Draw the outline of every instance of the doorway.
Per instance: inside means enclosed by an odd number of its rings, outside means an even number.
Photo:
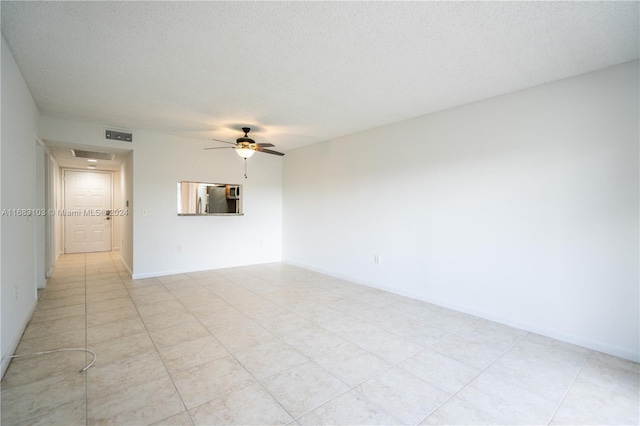
[[[107,172],[101,172],[70,170],[64,170],[64,209],[62,213],[64,217],[64,253],[81,253],[111,251],[112,245],[112,174]]]

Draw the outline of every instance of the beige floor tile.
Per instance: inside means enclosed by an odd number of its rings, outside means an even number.
[[[510,424],[501,422],[478,409],[468,404],[456,397],[454,397],[439,408],[420,424],[425,425],[489,425]]]
[[[56,334],[77,330],[84,330],[86,323],[84,314],[70,317],[52,320],[51,321],[30,323],[27,327],[22,338],[27,339],[45,337]]]
[[[449,398],[449,394],[397,368],[391,368],[355,388],[357,393],[382,408],[405,424],[415,424],[423,420]]]
[[[554,417],[551,423],[561,425],[593,424],[602,425],[640,425],[640,402],[636,395],[619,393],[598,385],[578,379],[572,387]]]
[[[251,376],[236,360],[231,357],[226,357],[171,374],[180,395],[187,408],[192,408],[204,402],[241,388],[254,382]]]
[[[70,374],[59,374],[39,381],[17,386],[3,386],[1,391],[2,407],[2,423],[7,425],[28,423],[27,420],[41,417],[61,406],[74,401],[84,401],[85,393],[85,375],[77,372]]]
[[[381,408],[367,400],[354,391],[350,391],[336,398],[316,409],[298,419],[297,422],[302,425],[318,425],[322,424],[339,425],[394,425],[402,423]]]
[[[104,342],[124,337],[135,334],[146,332],[146,329],[140,318],[133,318],[129,319],[87,328],[87,345],[92,346]]]
[[[478,321],[478,318],[474,316],[431,305],[431,308],[413,318],[413,319],[430,327],[438,329],[448,334],[462,329]]]
[[[352,315],[359,320],[377,328],[378,329],[388,329],[410,320],[408,316],[394,312],[398,308],[392,309],[395,305],[386,305],[381,307],[374,307],[366,310],[358,311]]]
[[[439,329],[427,326],[415,320],[408,320],[397,325],[388,328],[387,330],[397,336],[416,343],[426,347],[445,337],[445,333]]]
[[[87,314],[87,326],[92,327],[126,320],[135,318],[139,318],[138,312],[133,304],[131,304],[123,307],[110,310],[92,313]]]
[[[22,354],[68,348],[73,348],[84,347],[85,343],[85,331],[81,329],[82,330],[72,330],[42,337],[22,339],[17,348],[15,354]]]
[[[87,346],[89,349],[96,353],[96,367],[104,366],[108,364],[121,362],[127,359],[149,353],[156,353],[156,348],[145,330],[143,332],[122,337]]]
[[[170,300],[176,300],[174,295],[167,290],[160,290],[154,287],[144,287],[142,288],[134,289],[130,289],[130,294],[132,299],[137,306],[147,304],[153,304],[161,301]]]
[[[249,348],[270,340],[274,338],[273,334],[267,331],[267,330],[255,323],[247,323],[242,326],[225,329],[218,329],[210,330],[219,341],[227,348],[231,351],[234,352]]]
[[[108,280],[117,280],[121,278],[114,268],[110,268],[103,270],[99,268],[93,269],[87,268],[87,272],[86,279],[88,285],[96,283],[102,283]]]
[[[177,312],[188,312],[186,308],[176,299],[169,299],[150,304],[136,305],[136,308],[143,320],[152,316]]]
[[[108,290],[102,292],[98,292],[87,294],[86,299],[87,302],[97,302],[101,301],[121,298],[125,298],[129,296],[127,290],[122,285],[121,288]]]
[[[308,358],[281,340],[274,337],[270,340],[252,347],[235,352],[235,356],[246,369],[257,379],[262,379],[308,361]]]
[[[282,425],[290,423],[293,419],[259,384],[254,383],[232,392],[197,406],[189,410],[195,425]]]
[[[559,403],[566,393],[573,382],[579,369],[575,367],[568,368],[550,360],[531,354],[516,354],[508,352],[486,369],[487,372],[509,384],[531,391],[541,396],[555,401]]]
[[[53,425],[78,426],[86,424],[86,403],[84,399],[78,399],[49,410],[43,416],[28,420],[28,424],[32,426],[49,426]]]
[[[2,383],[3,388],[29,384],[51,378],[55,376],[62,375],[70,377],[74,377],[87,364],[85,352],[77,351],[67,351],[61,352],[34,356],[14,358],[11,362],[3,378]]]
[[[336,320],[345,316],[345,314],[339,311],[315,302],[308,302],[294,306],[290,309],[296,314],[317,324],[324,324]]]
[[[305,328],[308,328],[316,326],[312,322],[297,315],[292,313],[288,313],[283,315],[279,315],[261,320],[260,323],[264,328],[281,337],[298,331]]]
[[[574,345],[554,343],[552,339],[537,337],[529,338],[536,335],[530,335],[516,344],[504,355],[500,359],[507,367],[517,369],[521,368],[542,367],[552,370],[555,374],[576,375],[589,356],[590,351],[583,348],[574,347]]]
[[[185,310],[176,311],[168,312],[150,316],[143,317],[143,321],[146,327],[151,331],[163,329],[180,324],[187,323],[191,323],[196,319],[192,314]]]
[[[230,354],[216,339],[209,335],[197,339],[168,346],[159,348],[159,351],[166,367],[172,373],[177,371],[186,370],[217,359],[228,357]]]
[[[309,362],[262,380],[262,383],[270,394],[295,418],[300,416],[316,408],[350,389],[346,385],[313,362]]]
[[[314,358],[315,362],[336,377],[351,387],[355,386],[390,367],[389,363],[353,344],[349,344]]]
[[[180,413],[164,419],[158,422],[153,424],[152,426],[184,426],[193,425],[193,422],[188,412],[186,410]]]
[[[346,314],[351,315],[355,315],[359,312],[365,311],[373,308],[373,306],[360,300],[356,298],[348,297],[343,297],[333,302],[329,303],[329,306]]]
[[[351,316],[342,315],[340,318],[320,324],[323,328],[337,335],[345,340],[352,342],[354,341],[375,333],[381,331],[381,329],[367,322]]]
[[[96,313],[108,311],[135,306],[129,297],[120,298],[87,303],[86,308],[88,315]]]
[[[181,300],[196,297],[209,298],[207,297],[215,296],[212,292],[203,286],[195,282],[189,282],[190,285],[185,287],[179,287],[177,288],[172,286],[169,290],[178,300]]]
[[[195,308],[202,307],[207,308],[214,309],[218,307],[224,306],[228,307],[229,305],[213,293],[210,293],[207,295],[181,298],[180,301],[187,309],[191,310]]]
[[[40,302],[20,342],[19,352],[88,345],[97,353],[97,363],[85,373],[78,372],[93,358],[84,352],[65,352],[12,360],[2,382],[2,422],[9,424],[193,424],[187,407],[199,424],[287,423],[292,424],[531,424],[639,424],[640,368],[638,364],[437,306],[280,263],[257,265],[134,281],[116,253],[91,253],[61,256],[46,289],[38,291]]]
[[[259,322],[283,315],[285,315],[290,312],[288,310],[265,299],[260,300],[249,303],[236,304],[234,307],[253,320]]]
[[[143,354],[127,358],[105,365],[91,368],[87,370],[88,376],[88,384],[87,391],[90,402],[99,400],[107,395],[115,393],[120,393],[126,389],[131,387],[136,386],[167,375],[164,365],[157,352],[148,352]]]
[[[75,296],[56,298],[50,299],[40,300],[37,305],[36,310],[47,310],[72,306],[76,305],[80,305],[85,303],[85,298],[84,294],[79,296]]]
[[[450,358],[437,352],[427,349],[401,362],[398,366],[405,371],[446,392],[451,394],[455,393],[468,383],[482,371],[474,368]]]
[[[457,396],[466,403],[475,407],[502,423],[521,424],[545,424],[550,421],[557,406],[557,401],[550,400],[532,392],[511,384],[497,377],[485,372],[459,392]]]
[[[421,351],[424,347],[412,341],[405,339],[384,330],[373,334],[362,336],[361,338],[354,340],[354,343],[366,350],[390,363],[395,364]]]
[[[68,290],[81,290],[84,295],[86,284],[85,286],[84,278],[78,281],[56,280],[55,278],[51,278],[47,281],[46,288],[46,292],[56,293],[61,292]],[[72,295],[78,295],[77,293]],[[67,297],[66,295],[61,297]]]
[[[121,391],[98,398],[89,397],[88,406],[88,416],[89,424],[136,425],[154,423],[181,412],[185,409],[168,374],[140,384],[122,389]]]
[[[458,335],[454,334],[443,338],[429,347],[431,349],[463,363],[476,368],[481,369],[485,368],[501,356],[506,351],[501,347],[497,347],[488,342],[478,342],[470,340]]]
[[[73,283],[82,282],[84,286],[86,275],[83,269],[73,272],[65,272],[56,270],[53,277],[49,279],[47,284],[51,283],[53,285],[58,284],[62,282],[67,283]]]
[[[42,294],[41,301],[70,297],[85,296],[85,288],[84,283],[80,282],[78,286],[64,289],[57,289],[48,284]]]
[[[126,288],[131,289],[136,289],[151,286],[159,286],[163,284],[159,281],[150,277],[149,279],[135,279],[137,280],[129,279],[123,279],[123,282]]]
[[[242,313],[229,305],[220,308],[200,307],[190,310],[197,319],[206,327],[213,332],[226,329],[233,329],[246,326],[252,327],[250,326],[256,323],[251,320]]]
[[[459,330],[456,334],[471,341],[477,342],[490,343],[497,347],[507,349],[525,337],[528,332],[491,321],[481,319]]]
[[[633,363],[623,364],[619,362],[607,362],[610,359],[618,360],[613,357],[603,358],[601,355],[595,354],[588,359],[580,371],[578,377],[580,380],[594,384],[617,393],[626,394],[640,401],[640,371],[636,368],[634,372]]]
[[[347,344],[348,342],[336,335],[318,326],[313,326],[298,331],[282,337],[284,341],[308,357],[313,357],[318,356]]]
[[[179,281],[167,282],[163,283],[161,282],[164,287],[165,288],[173,293],[175,291],[179,291],[191,288],[203,288],[202,284],[195,280],[191,278],[186,279]],[[205,290],[208,291],[210,294],[210,290]]]
[[[173,326],[168,327],[155,330],[149,330],[149,333],[155,345],[159,348],[175,345],[180,343],[187,342],[210,335],[209,331],[194,318],[187,321],[182,322]]]

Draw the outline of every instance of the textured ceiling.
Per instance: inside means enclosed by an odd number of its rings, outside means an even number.
[[[165,2],[1,2],[2,31],[43,114],[78,118],[126,129],[143,128],[197,138],[212,137],[231,140],[241,135],[237,129],[248,124],[257,142],[272,142],[282,151],[298,147],[632,60],[639,58],[638,2]]]

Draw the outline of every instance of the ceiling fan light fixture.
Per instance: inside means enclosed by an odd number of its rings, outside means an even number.
[[[241,158],[246,159],[251,157],[255,152],[255,150],[250,148],[234,148],[236,152]]]

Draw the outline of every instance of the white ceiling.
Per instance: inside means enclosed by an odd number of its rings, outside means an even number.
[[[43,114],[78,118],[132,130],[143,128],[190,137],[232,140],[241,135],[237,128],[249,124],[256,142],[270,142],[283,151],[605,67],[639,58],[638,2],[165,2],[1,2],[1,29]]]

